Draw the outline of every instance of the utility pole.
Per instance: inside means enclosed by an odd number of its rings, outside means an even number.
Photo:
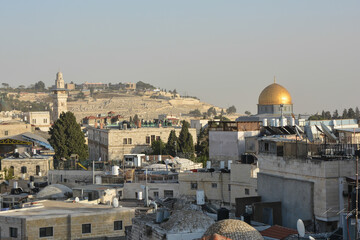
[[[358,143],[357,145],[357,150],[355,151],[356,159],[356,200],[355,217],[356,221],[355,226],[355,239],[358,240],[358,207],[359,195],[358,197],[359,192],[358,187],[359,189],[358,178],[358,166],[359,156],[360,152],[358,148]],[[355,127],[354,130],[354,139],[356,135],[355,134]]]

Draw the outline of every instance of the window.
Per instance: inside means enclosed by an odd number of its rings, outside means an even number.
[[[122,230],[122,221],[114,221],[114,231],[117,230]]]
[[[150,144],[150,137],[148,136],[146,136],[146,144]]]
[[[159,192],[155,192],[153,193],[154,197],[159,197]]]
[[[43,119],[43,123],[47,123],[47,119],[45,119],[47,118]]]
[[[265,151],[269,151],[269,143],[265,143],[264,148],[265,146]]]
[[[228,184],[228,191],[231,191],[231,186],[232,185]]]
[[[250,193],[249,189],[247,188],[245,188],[245,195],[249,195]]]
[[[32,123],[35,124],[36,124],[36,119],[32,119]]]
[[[212,183],[212,188],[217,188],[217,183]]]
[[[53,227],[44,227],[39,229],[39,233],[40,237],[46,237],[53,236]]]
[[[191,185],[191,189],[197,189],[197,182],[192,182]]]
[[[6,137],[9,133],[8,132],[8,131],[5,131],[4,135],[5,134]]]
[[[155,140],[155,135],[151,135],[151,142],[154,142]]]
[[[82,232],[83,234],[90,233],[91,233],[91,224],[82,224]]]
[[[161,139],[160,136],[156,136],[156,140],[159,141]]]
[[[124,138],[123,140],[123,144],[127,144],[127,138]]]
[[[128,144],[132,144],[132,138],[128,138]]]
[[[173,190],[164,190],[164,197],[173,197]]]
[[[9,229],[9,233],[10,237],[17,238],[17,234],[18,236],[17,232],[17,228],[10,227]]]

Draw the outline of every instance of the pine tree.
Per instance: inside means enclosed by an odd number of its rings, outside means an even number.
[[[351,108],[348,109],[348,114],[347,114],[349,119],[350,117],[352,119],[356,117],[355,115],[356,115],[354,110]]]
[[[355,116],[358,120],[360,117],[360,111],[358,107],[356,107],[355,112]]]
[[[190,125],[186,120],[182,121],[182,128],[180,132],[178,141],[179,143],[179,151],[186,157],[192,159],[194,159],[195,148],[193,142],[193,138],[188,129],[190,126]]]
[[[166,145],[166,149],[167,153],[168,154],[172,156],[176,156],[177,148],[178,138],[177,138],[175,130],[171,130],[170,134],[169,135],[168,140]]]
[[[160,139],[159,140],[153,141],[151,145],[152,152],[150,153],[153,155],[158,155],[167,154],[166,149],[165,143]]]
[[[339,117],[338,110],[335,110],[333,113],[332,119],[333,118],[334,119],[338,119]]]
[[[342,119],[344,119],[348,118],[348,116],[347,109],[345,109],[343,110]]]
[[[55,159],[59,160],[62,158],[70,159],[69,158],[71,154],[78,154],[80,160],[88,160],[88,148],[85,142],[85,136],[81,130],[80,126],[76,121],[74,114],[70,112],[61,113],[60,118],[56,120],[52,127],[50,128],[49,133],[50,135],[49,142],[54,149],[55,153]]]

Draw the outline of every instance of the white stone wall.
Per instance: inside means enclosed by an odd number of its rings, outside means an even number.
[[[240,160],[243,153],[245,153],[245,137],[255,136],[259,134],[259,131],[209,131],[209,156],[210,160],[215,160],[214,163],[218,163],[218,161],[225,160]]]
[[[172,190],[173,192],[173,197],[177,198],[180,194],[180,184],[178,183],[146,183],[149,188],[149,195],[152,199],[156,198],[154,194],[154,192],[158,192],[158,197],[160,198],[164,198],[164,191],[167,190]],[[142,186],[145,186],[145,182],[141,183],[124,183],[124,188],[123,195],[124,199],[136,199],[136,192],[143,192],[143,199],[145,196]]]

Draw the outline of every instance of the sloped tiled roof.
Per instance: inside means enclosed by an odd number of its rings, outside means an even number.
[[[284,239],[290,235],[296,234],[298,233],[296,230],[284,227],[277,225],[275,225],[265,230],[260,232],[261,235],[265,237],[268,237],[281,240]]]

